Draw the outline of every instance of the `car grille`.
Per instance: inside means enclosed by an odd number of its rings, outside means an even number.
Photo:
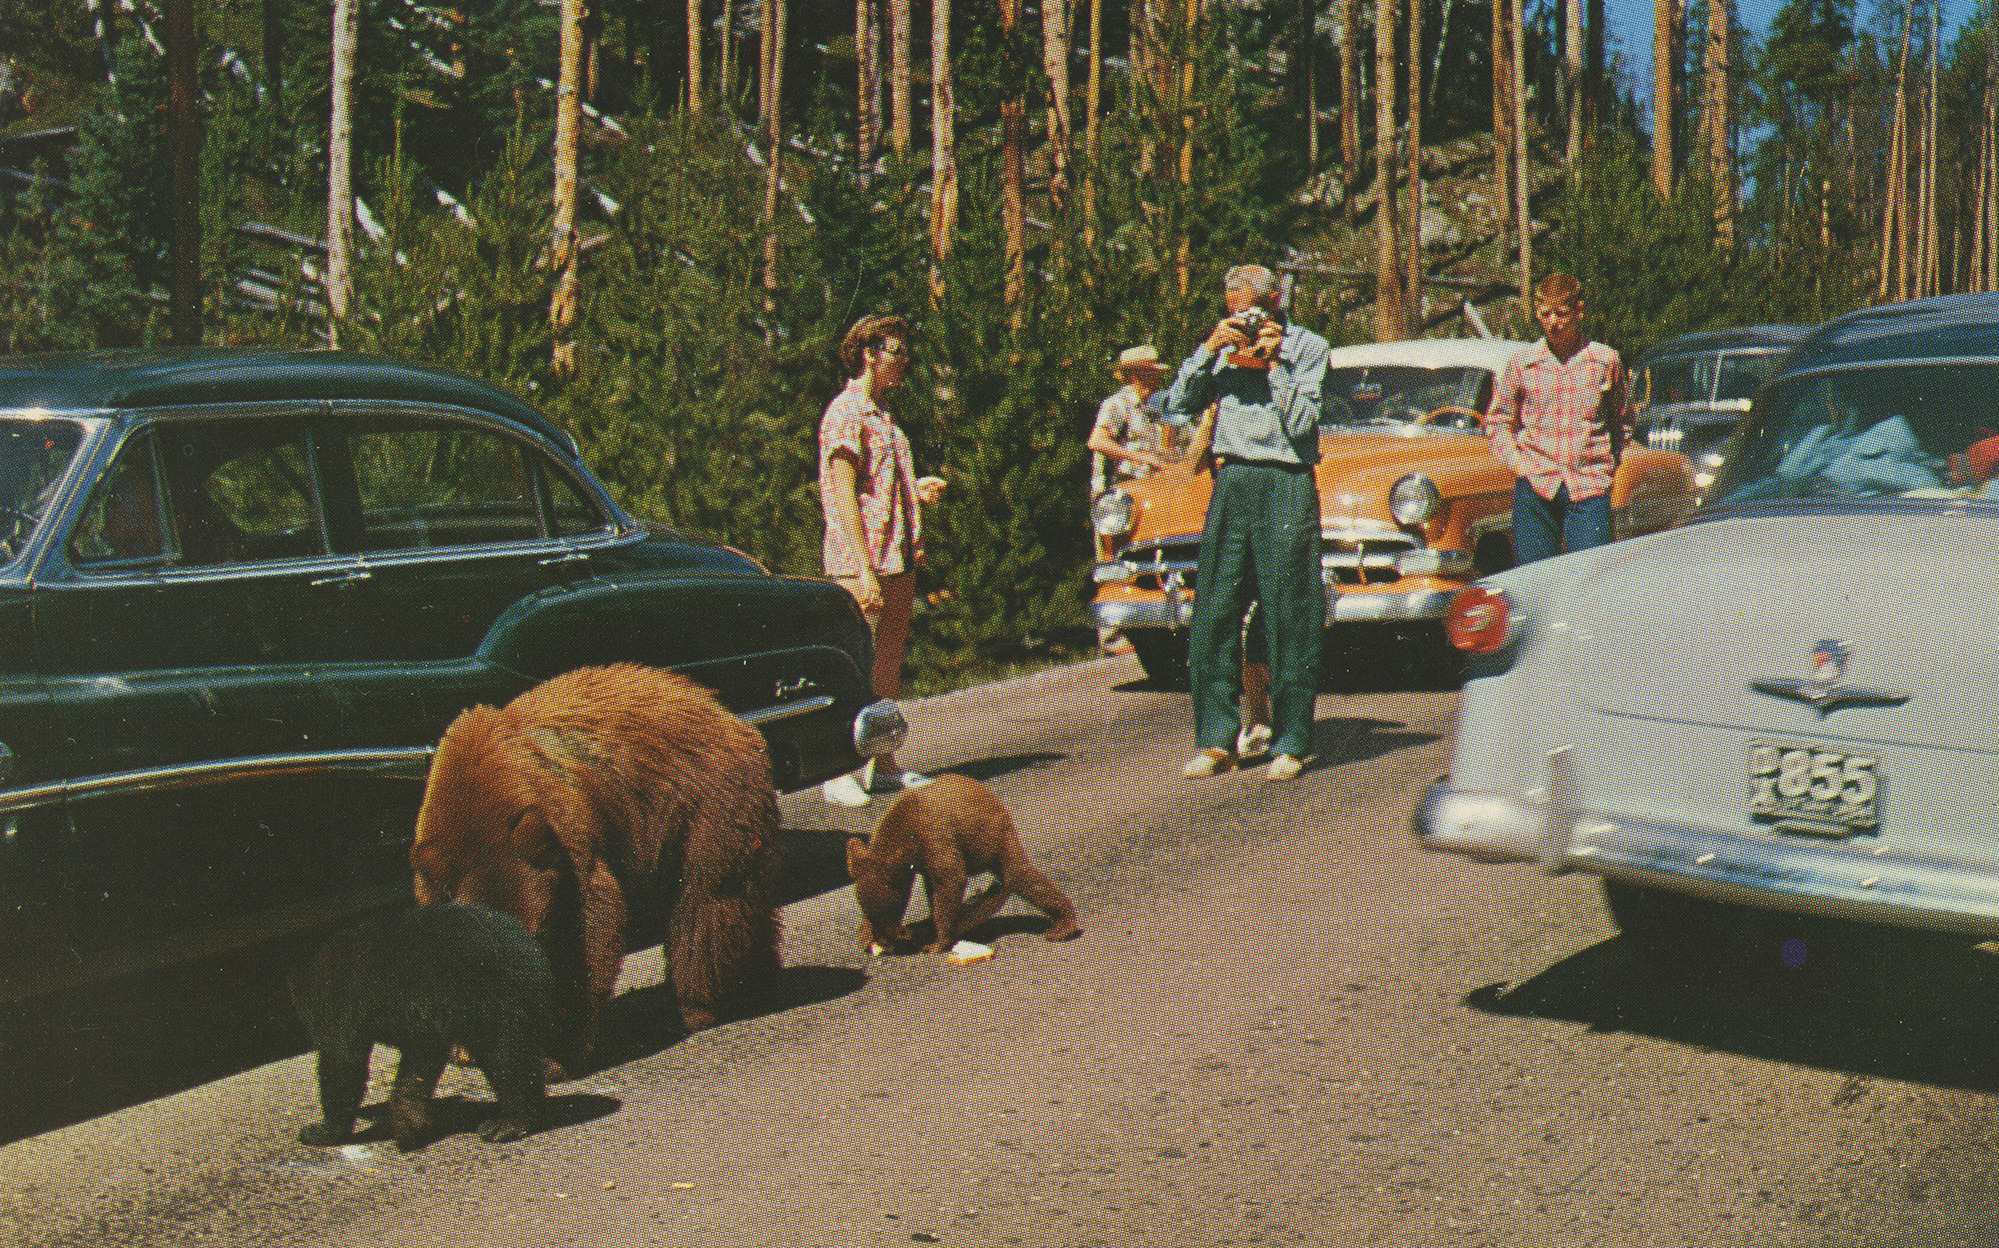
[[[1321,560],[1327,579],[1342,585],[1384,584],[1396,582],[1402,576],[1395,562],[1400,555],[1420,548],[1420,543],[1408,535],[1371,532],[1364,537],[1348,533],[1322,535]],[[1132,584],[1139,589],[1162,592],[1173,586],[1187,592],[1195,588],[1199,546],[1198,539],[1158,544],[1138,544],[1121,551],[1118,558],[1140,570]]]

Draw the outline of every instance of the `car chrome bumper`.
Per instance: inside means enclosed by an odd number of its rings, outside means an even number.
[[[1571,809],[1559,796],[1566,786],[1551,776],[1550,800],[1536,802],[1499,794],[1454,790],[1444,780],[1429,786],[1414,814],[1414,832],[1423,847],[1489,862],[1534,862],[1551,874],[1580,870],[1629,884],[1666,889],[1722,902],[1822,915],[1840,919],[1987,936],[1999,935],[1999,874],[1979,865],[1888,855],[1859,840],[1816,840],[1717,831],[1623,817],[1610,819]]]
[[[1442,619],[1456,590],[1426,590],[1407,593],[1342,593],[1335,587],[1327,586],[1326,624]],[[1158,627],[1177,628],[1191,625],[1195,600],[1190,596],[1134,601],[1128,600],[1092,601],[1089,610],[1090,622],[1098,628]]]

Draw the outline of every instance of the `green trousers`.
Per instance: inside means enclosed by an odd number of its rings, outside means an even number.
[[[1325,619],[1318,490],[1312,470],[1232,461],[1219,464],[1200,546],[1190,641],[1190,669],[1197,747],[1233,751],[1240,725],[1238,708],[1241,692],[1241,621],[1251,597],[1261,601],[1256,623],[1264,629],[1271,677],[1272,752],[1302,757],[1311,752],[1321,637]]]

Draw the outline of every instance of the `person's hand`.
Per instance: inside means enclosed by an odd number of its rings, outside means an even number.
[[[933,504],[940,499],[948,484],[941,476],[924,476],[915,481],[917,500],[924,505]]]
[[[1205,348],[1212,354],[1218,354],[1226,348],[1247,347],[1252,340],[1245,332],[1241,324],[1232,316],[1218,321],[1205,343]]]
[[[1274,317],[1266,317],[1259,328],[1256,343],[1252,349],[1254,354],[1265,360],[1274,360],[1281,345],[1284,334],[1284,326]]]
[[[878,579],[872,569],[864,567],[859,575],[856,596],[858,604],[864,614],[874,614],[883,610],[883,597]]]

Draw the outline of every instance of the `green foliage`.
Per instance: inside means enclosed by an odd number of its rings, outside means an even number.
[[[1712,203],[1704,187],[1689,186],[1664,203],[1653,192],[1645,163],[1633,147],[1606,145],[1591,158],[1578,189],[1567,191],[1555,209],[1552,242],[1536,255],[1546,271],[1567,271],[1583,282],[1593,336],[1616,345],[1628,360],[1667,338],[1690,332],[1769,322],[1812,323],[1854,305],[1856,274],[1844,251],[1818,248],[1814,240],[1787,257],[1764,248],[1719,248],[1713,242]]]

